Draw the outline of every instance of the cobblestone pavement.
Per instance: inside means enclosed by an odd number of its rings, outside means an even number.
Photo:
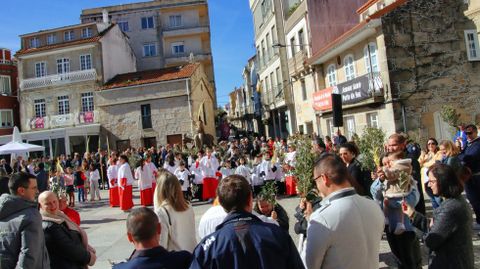
[[[105,200],[77,205],[76,208],[80,213],[82,221],[81,225],[87,232],[90,244],[96,248],[97,252],[97,262],[93,268],[110,268],[110,261],[117,262],[124,260],[129,257],[133,249],[133,245],[127,241],[125,221],[127,214],[116,208],[110,208],[108,205],[108,191],[101,191],[102,196]],[[394,256],[391,253],[387,241],[383,238],[380,244],[380,261],[379,268],[396,268]],[[296,243],[299,237],[294,233],[293,228],[295,221],[293,213],[298,202],[298,197],[280,199],[280,203],[290,215],[290,234]],[[197,228],[201,216],[211,205],[205,204],[194,203],[195,219]],[[474,232],[473,237],[476,268],[480,268],[480,238]],[[424,255],[423,264],[423,268],[427,268],[427,249],[422,245],[422,250]],[[137,206],[139,203],[139,194],[137,190],[134,190],[134,201]]]

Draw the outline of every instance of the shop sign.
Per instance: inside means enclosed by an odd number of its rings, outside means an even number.
[[[331,95],[333,90],[333,86],[328,88],[324,89],[314,93],[313,96],[313,106],[314,110],[319,111],[330,110],[332,107]]]

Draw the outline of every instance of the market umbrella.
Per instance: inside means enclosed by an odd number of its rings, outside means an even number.
[[[17,127],[15,125],[12,136],[12,141],[2,146],[0,146],[0,154],[19,154],[28,152],[39,151],[44,151],[45,147],[42,146],[25,143],[22,142],[21,136],[19,131]]]

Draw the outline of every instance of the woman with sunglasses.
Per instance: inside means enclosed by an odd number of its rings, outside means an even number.
[[[438,161],[442,161],[442,155],[438,149],[438,141],[434,138],[429,138],[426,147],[426,151],[422,151],[422,152],[418,160],[421,167],[421,173],[422,181],[424,184],[424,190],[429,196],[432,203],[432,208],[437,208],[441,202],[441,198],[436,196],[432,194],[432,191],[428,185],[428,177],[427,172],[430,167]]]

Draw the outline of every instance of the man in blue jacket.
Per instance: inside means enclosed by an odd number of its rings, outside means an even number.
[[[130,258],[128,262],[118,264],[113,267],[116,269],[133,269],[137,268],[150,269],[156,268],[169,269],[185,269],[189,267],[193,256],[187,251],[175,251],[169,252],[164,248],[159,245],[159,240],[161,231],[161,227],[157,216],[151,209],[144,207],[133,209],[127,218],[127,239],[135,245],[135,250]]]
[[[480,229],[480,139],[478,136],[477,126],[473,125],[469,125],[465,127],[465,132],[467,136],[468,142],[463,152],[459,156],[460,161],[461,159],[463,165],[464,165],[470,169],[472,174],[470,179],[465,183],[465,190],[467,197],[469,201],[472,206],[476,216],[476,224],[475,229]]]
[[[252,268],[262,268],[289,269],[304,268],[301,258],[290,236],[281,228],[273,224],[265,223],[252,214],[253,200],[251,189],[247,180],[238,174],[227,177],[221,181],[217,189],[217,194],[221,205],[228,214],[223,223],[218,226],[216,231],[202,240],[194,251],[194,259],[190,267],[191,269],[202,268],[227,268],[231,269]]]

